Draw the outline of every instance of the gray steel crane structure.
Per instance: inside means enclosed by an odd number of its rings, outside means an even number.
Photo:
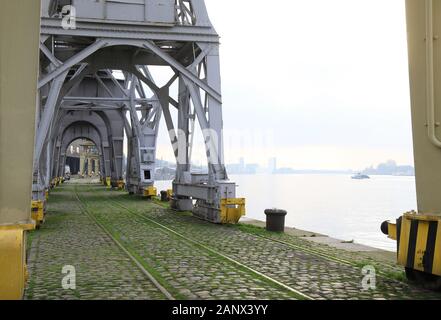
[[[173,208],[180,210],[192,210],[196,216],[215,223],[236,222],[244,212],[244,199],[236,199],[236,184],[228,180],[224,163],[221,83],[219,53],[219,37],[211,23],[203,0],[140,0],[106,1],[68,0],[43,0],[41,16],[39,99],[38,99],[34,164],[33,200],[44,201],[44,194],[53,179],[64,175],[65,152],[69,144],[77,138],[86,138],[94,142],[99,151],[101,172],[114,186],[124,178],[123,145],[125,132],[128,144],[126,175],[126,188],[131,193],[145,193],[153,190],[158,130],[161,119],[165,120],[177,164],[177,171],[173,186]],[[197,122],[204,137],[208,170],[208,174],[193,174],[191,170],[192,144]],[[150,66],[168,66],[174,74],[164,86],[158,85],[151,73]],[[178,96],[173,96],[171,88],[177,82]],[[175,108],[178,114],[176,122],[170,109]]]

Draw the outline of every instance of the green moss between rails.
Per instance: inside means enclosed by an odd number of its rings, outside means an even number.
[[[395,270],[388,265],[369,257],[357,254],[352,254],[343,250],[330,247],[328,248],[333,250],[327,250],[328,245],[313,246],[309,245],[309,242],[299,237],[282,233],[269,232],[263,227],[241,223],[234,225],[227,225],[222,227],[233,228],[246,233],[266,237],[270,239],[284,241],[302,249],[315,251],[319,254],[325,254],[330,258],[338,259],[341,258],[347,260],[355,268],[362,268],[367,265],[371,265],[375,267],[379,275],[391,279],[407,283],[406,277],[404,272],[400,272]],[[157,198],[149,200],[141,196],[132,195],[119,191],[108,191],[103,187],[98,187],[88,186],[88,190],[89,196],[87,196],[88,208],[92,208],[96,205],[99,206],[99,202],[107,201],[103,199],[104,192],[108,193],[110,200],[117,202],[125,202],[124,205],[134,211],[139,213],[148,212],[158,207],[165,209],[173,215],[186,216],[192,216],[192,212],[171,212],[169,203],[162,202]],[[153,257],[147,256],[143,258],[138,255],[136,251],[135,245],[113,230],[108,231],[119,241],[124,244],[124,246],[146,270],[156,278],[160,284],[170,292],[175,297],[179,299],[185,299],[185,297],[168,284],[168,280],[164,279],[158,271],[151,266],[156,266],[156,261]],[[74,186],[65,185],[56,190],[60,193],[64,188],[64,193],[58,195],[50,200],[51,204],[57,204],[53,207],[58,207],[62,203],[66,201],[72,201],[72,198],[67,196]],[[56,209],[57,213],[50,217],[51,223],[44,228],[43,232],[47,232],[47,227],[53,227],[62,221],[65,214]],[[275,288],[280,289],[280,287],[257,274],[252,273],[252,276],[259,280],[269,284]],[[226,260],[221,256],[210,252],[210,256],[215,260]],[[238,271],[250,274],[250,270],[236,266]],[[107,224],[99,221],[109,229],[112,229],[112,223],[107,222]],[[95,218],[100,209],[95,206]],[[34,235],[32,235],[28,245],[31,246]],[[379,284],[379,291],[383,287]],[[211,228],[211,225],[207,225],[206,228]],[[55,221],[51,219],[57,217]],[[346,257],[342,258],[343,253]],[[151,223],[146,220],[145,223]]]
[[[191,243],[195,246],[205,251],[206,251],[207,255],[211,257],[216,261],[225,262],[231,263],[231,261],[217,254],[206,249],[203,245],[197,243]],[[272,282],[266,278],[260,275],[253,272],[253,276],[254,278],[266,283],[270,286],[275,289],[281,290],[286,290],[286,289]],[[238,265],[236,267],[238,271],[245,273],[250,274],[251,272],[248,268]],[[305,300],[304,297],[293,292],[288,292],[292,297],[298,300]],[[143,222],[153,227],[157,227],[157,225],[147,220],[143,220]],[[174,234],[169,234],[173,237],[183,239],[179,236]]]
[[[146,268],[146,270],[154,276],[162,286],[172,293],[172,295],[179,299],[186,298],[181,295],[172,287],[170,287],[165,279],[141,257],[140,257],[127,241],[122,240],[121,235],[116,232],[109,226],[105,223],[97,218],[95,214],[90,210],[90,206],[87,207],[90,213],[104,226],[106,226],[106,228],[111,234],[115,238],[122,243],[124,243],[124,247]],[[219,261],[231,263],[229,260],[217,254],[207,250],[201,245],[196,244],[192,244],[206,251],[208,255],[214,259],[215,261]],[[281,290],[279,289],[286,290],[286,289],[270,281],[264,277],[256,273],[252,273],[254,278],[264,282],[276,289]],[[246,268],[238,265],[236,270],[249,274],[252,272]],[[288,292],[292,297],[299,300],[304,300],[304,297],[293,292]],[[129,199],[133,202],[138,202],[140,197],[129,196],[128,201]],[[192,212],[180,212],[176,214],[187,216],[192,216]],[[143,219],[143,222],[154,227],[158,226],[147,220]],[[151,203],[163,207],[159,202],[152,201]],[[174,237],[179,237],[176,235],[172,234],[170,235]],[[143,211],[147,209],[149,208],[143,208]],[[89,196],[88,201],[91,200]],[[146,200],[141,198],[144,202]],[[169,205],[167,202],[167,208]],[[133,210],[133,207],[129,209]]]
[[[122,239],[122,236],[118,232],[114,231],[112,227],[107,225],[95,215],[93,211],[87,206],[87,209],[101,225],[105,226],[107,231],[120,243],[124,243],[124,248],[144,267],[158,282],[162,286],[169,292],[173,295],[172,296],[179,300],[184,300],[188,298],[178,292],[174,287],[170,286],[166,280],[162,276],[162,275],[153,268],[140,256],[136,252],[126,241]]]

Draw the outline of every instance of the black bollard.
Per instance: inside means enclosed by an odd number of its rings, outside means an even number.
[[[284,232],[285,226],[285,218],[287,214],[287,211],[283,210],[275,209],[267,209],[266,211],[265,209],[266,219],[266,229],[267,231],[278,232]]]
[[[169,199],[167,191],[161,191],[161,201],[163,202],[167,202],[171,199]]]

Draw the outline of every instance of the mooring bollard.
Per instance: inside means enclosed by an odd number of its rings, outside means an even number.
[[[278,209],[267,209],[266,211],[265,209],[266,219],[266,229],[267,231],[280,232],[284,232],[285,226],[285,216],[287,215],[287,211]]]
[[[168,202],[170,200],[168,194],[168,192],[166,191],[161,191],[161,201],[164,202]]]

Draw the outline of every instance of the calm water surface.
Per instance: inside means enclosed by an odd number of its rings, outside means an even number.
[[[352,180],[348,175],[234,175],[229,178],[238,184],[237,196],[247,198],[247,217],[261,220],[265,220],[264,210],[268,208],[281,208],[288,211],[286,222],[287,226],[321,233],[344,240],[353,240],[358,243],[364,244],[388,250],[395,251],[396,243],[381,233],[380,226],[384,220],[394,220],[404,212],[416,209],[415,177],[372,176],[370,180]],[[171,182],[157,182],[157,187],[162,190],[170,187]]]

